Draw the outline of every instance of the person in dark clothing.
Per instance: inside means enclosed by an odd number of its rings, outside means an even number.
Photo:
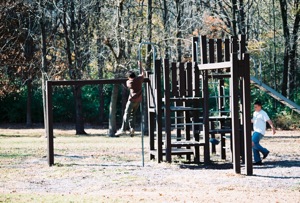
[[[128,87],[130,91],[128,100],[126,104],[126,106],[123,117],[122,126],[115,134],[115,136],[119,136],[125,133],[129,129],[131,137],[132,136],[134,136],[134,128],[135,124],[136,116],[135,114],[142,100],[142,85],[144,78],[144,69],[143,69],[140,61],[139,60],[138,65],[141,71],[141,74],[137,76],[136,75],[133,71],[129,71],[126,75],[128,79],[126,82],[127,89]]]

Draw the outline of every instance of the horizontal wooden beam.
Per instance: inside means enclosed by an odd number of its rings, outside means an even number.
[[[126,83],[127,79],[123,78],[124,79],[108,79],[90,80],[59,80],[61,81],[51,80],[47,81],[50,85],[55,86],[59,86],[76,85],[82,86],[86,85],[90,85],[107,84],[121,84]],[[144,82],[149,82],[149,79],[145,77]]]
[[[199,71],[200,70],[208,70],[219,69],[230,68],[232,67],[232,63],[230,62],[222,62],[218,63],[214,63],[202,64],[198,64]]]

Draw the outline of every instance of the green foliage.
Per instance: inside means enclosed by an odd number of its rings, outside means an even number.
[[[108,120],[109,111],[110,97],[112,89],[112,85],[104,85],[104,115],[99,115],[99,107],[100,103],[99,98],[99,91],[98,86],[84,86],[82,90],[84,121],[90,123],[97,123],[99,120],[99,116],[103,116],[103,120],[106,121]],[[4,97],[0,97],[0,123],[25,123],[26,121],[27,91],[24,87],[18,94],[14,93],[9,94]],[[75,106],[73,94],[71,87],[55,87],[53,93],[53,114],[54,122],[75,122]],[[42,95],[41,88],[33,89],[32,108],[32,119],[34,123],[43,123],[43,116]],[[121,105],[118,105],[118,111],[120,115],[121,109]]]
[[[261,101],[263,105],[263,109],[267,112],[271,120],[273,121],[276,128],[284,130],[296,129],[300,129],[300,119],[299,115],[295,113],[295,114],[287,107],[283,105],[276,100],[271,97],[266,93],[256,88],[252,88],[251,95],[252,100],[252,105],[257,99]],[[252,106],[252,112],[254,111],[253,107],[253,104]]]

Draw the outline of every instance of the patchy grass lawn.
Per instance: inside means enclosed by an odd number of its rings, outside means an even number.
[[[43,136],[44,130],[40,128],[30,129],[21,128],[7,129],[0,126],[0,202],[263,202],[300,202],[300,131],[279,131],[274,137],[268,133],[261,144],[268,148],[271,152],[264,165],[254,167],[254,176],[248,176],[234,174],[230,161],[230,152],[226,162],[220,161],[212,165],[186,165],[180,162],[171,164],[163,163],[159,164],[154,161],[149,161],[148,146],[148,137],[145,138],[145,167],[142,167],[141,146],[141,138],[138,134],[136,137],[123,136],[119,138],[110,138],[106,136],[106,130],[100,130],[93,128],[87,129],[89,136],[74,136],[74,131],[69,128],[55,130],[55,166],[48,168],[46,155],[47,149],[47,141]],[[213,158],[218,161],[218,153]]]

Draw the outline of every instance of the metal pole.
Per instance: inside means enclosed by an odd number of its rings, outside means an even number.
[[[141,135],[142,139],[141,137],[142,147],[142,165],[144,168],[144,127],[143,129],[144,122],[143,105],[143,100],[140,105],[141,117],[142,122],[141,123]],[[150,45],[152,46],[153,54],[153,66],[155,63],[156,54],[156,50],[155,46],[157,46],[157,45],[151,42],[141,42],[139,45],[138,53],[139,61],[141,61],[141,49],[142,45]],[[155,74],[155,69],[153,70],[154,74]]]

